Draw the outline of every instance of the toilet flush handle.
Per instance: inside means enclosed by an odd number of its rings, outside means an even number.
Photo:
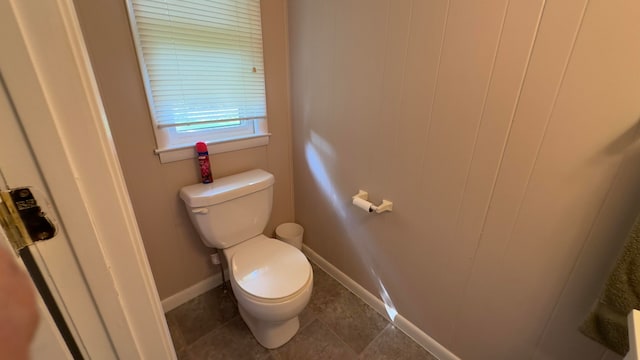
[[[191,212],[195,214],[206,214],[208,213],[208,209],[206,208],[195,208],[191,209]]]

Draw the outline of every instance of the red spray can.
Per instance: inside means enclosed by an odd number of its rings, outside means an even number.
[[[206,143],[202,142],[198,142],[196,145],[196,150],[198,154],[198,158],[200,169],[202,181],[205,184],[214,182],[213,180],[209,158],[208,151]]]

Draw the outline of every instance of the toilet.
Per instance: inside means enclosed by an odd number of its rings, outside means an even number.
[[[274,176],[264,170],[257,169],[216,179],[213,183],[188,185],[180,190],[180,197],[184,202],[191,219],[206,246],[222,250],[229,266],[230,280],[233,292],[238,302],[239,313],[259,343],[269,349],[280,347],[290,340],[299,329],[298,316],[309,302],[313,285],[313,272],[309,262],[300,250],[281,241],[270,238],[262,234],[271,214]]]

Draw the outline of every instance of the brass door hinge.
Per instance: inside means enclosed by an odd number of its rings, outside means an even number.
[[[55,226],[42,210],[29,187],[22,187],[8,190],[0,190],[0,223],[13,247],[16,252],[34,243],[34,241],[46,240],[54,237],[57,231]]]

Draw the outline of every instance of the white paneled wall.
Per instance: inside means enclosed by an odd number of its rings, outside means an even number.
[[[579,334],[576,329],[596,298],[640,206],[640,164],[636,131],[640,108],[640,3],[634,1],[574,0],[449,0],[348,0],[289,0],[289,28],[291,65],[294,175],[297,220],[305,226],[306,244],[373,293],[388,292],[397,311],[463,359],[601,359],[606,353],[604,348]],[[349,205],[350,196],[364,188],[375,202],[383,197],[394,201],[394,213],[371,217]]]

